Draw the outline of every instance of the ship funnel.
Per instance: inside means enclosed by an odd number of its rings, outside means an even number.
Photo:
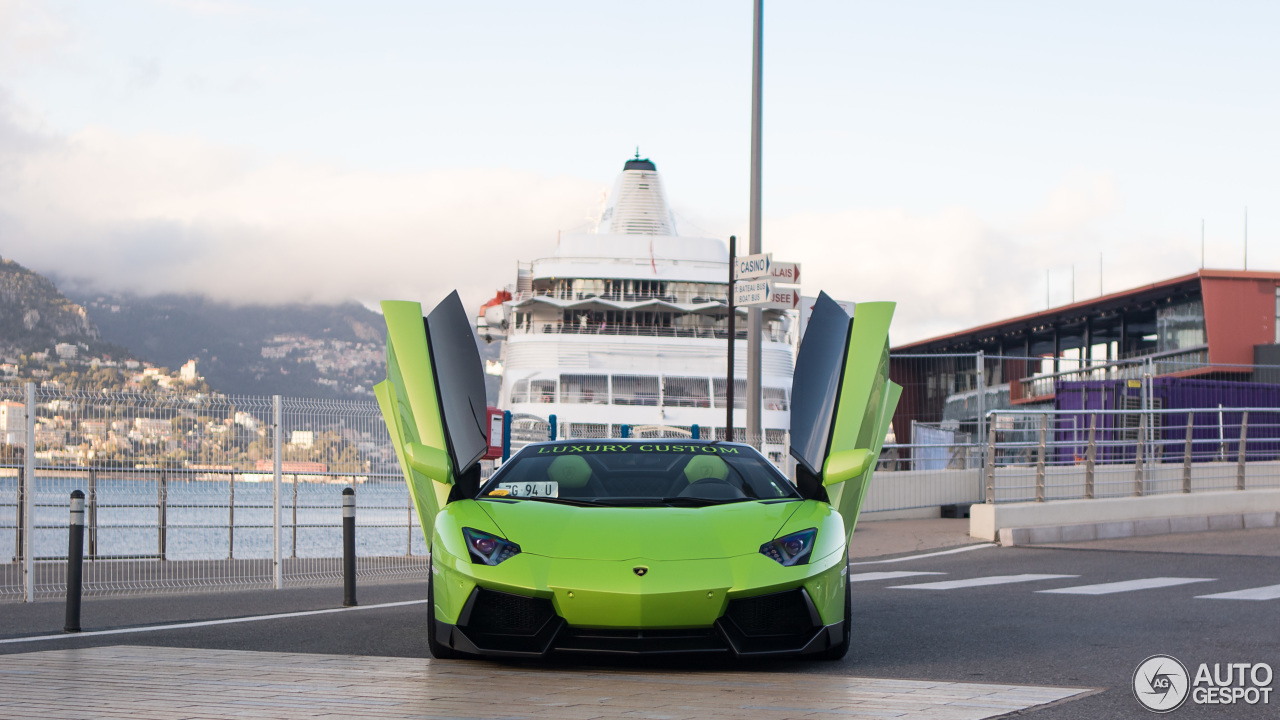
[[[625,163],[622,173],[618,176],[597,227],[597,233],[628,234],[677,236],[674,218],[667,204],[660,177],[653,162],[646,158],[640,158],[638,151],[636,156]]]

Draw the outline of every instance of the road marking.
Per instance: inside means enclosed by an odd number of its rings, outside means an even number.
[[[1040,593],[1091,595],[1101,595],[1175,586],[1194,583],[1215,581],[1217,579],[1209,578],[1157,577],[1133,580],[1036,591]]]
[[[989,576],[968,579],[898,586],[891,586],[891,589],[947,590],[965,588],[1056,579],[1074,578],[1080,576],[1074,575],[1040,574],[1021,574],[1019,575]]]
[[[849,574],[849,582],[858,582],[882,580],[888,580],[900,578],[927,575],[941,575],[947,573],[935,572],[907,571],[885,572],[873,572]]]
[[[138,633],[211,626],[338,613],[414,605],[425,604],[427,599],[338,608],[223,619],[163,625],[143,626],[136,627],[62,634],[0,639],[0,644],[24,643],[51,640],[62,640],[96,636]]]
[[[1269,600],[1280,598],[1280,585],[1266,586],[1208,595],[1196,596],[1199,599],[1256,600],[1254,601]]]
[[[998,546],[993,543],[982,543],[936,552],[884,560],[854,562],[849,564],[853,566],[876,564],[893,563],[948,555],[982,549]]]

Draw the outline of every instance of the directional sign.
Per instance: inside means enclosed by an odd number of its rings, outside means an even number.
[[[782,309],[786,310],[797,309],[800,303],[799,289],[783,287],[769,280],[751,280],[735,285],[735,305],[755,307],[765,309]]]
[[[734,259],[736,280],[745,280],[765,277],[769,275],[771,263],[771,253],[764,253],[755,255],[741,256]]]
[[[734,283],[734,305],[758,305],[769,301],[773,289],[770,281],[766,279],[750,280]]]
[[[770,279],[779,284],[787,284],[796,285],[800,284],[800,264],[787,262],[775,261],[771,261],[770,266],[769,275]]]

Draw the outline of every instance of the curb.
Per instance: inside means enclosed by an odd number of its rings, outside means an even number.
[[[1076,542],[1133,537],[1275,527],[1280,526],[1280,512],[1257,512],[1214,515],[1169,517],[1066,525],[1013,528],[1000,528],[998,541],[1001,546],[1006,547]]]

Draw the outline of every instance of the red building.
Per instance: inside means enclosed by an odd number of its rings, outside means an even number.
[[[891,377],[905,388],[894,422],[895,433],[901,443],[911,436],[911,421],[928,422],[975,419],[979,410],[1051,403],[1058,382],[1095,377],[1104,370],[1117,378],[1139,373],[1155,376],[1205,376],[1229,380],[1277,382],[1276,371],[1261,366],[1280,366],[1280,272],[1201,270],[1196,273],[895,347],[892,351]],[[981,375],[974,353],[985,353]]]

